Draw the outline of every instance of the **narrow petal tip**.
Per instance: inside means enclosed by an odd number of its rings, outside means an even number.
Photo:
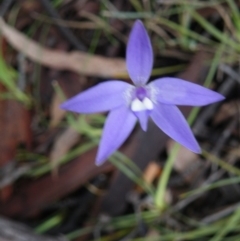
[[[199,150],[198,150],[194,153],[198,154],[202,154],[202,150],[199,146]]]
[[[153,120],[156,124],[164,133],[168,135],[174,140],[180,144],[187,148],[193,152],[199,154],[201,153],[201,149],[190,128],[186,120],[179,109],[176,106],[172,105],[161,104],[157,104],[157,108],[155,109],[151,112],[151,116]]]
[[[216,97],[216,103],[218,101],[222,101],[226,99],[226,97],[221,94],[216,92],[217,96]]]
[[[125,82],[116,80],[111,80],[113,81],[108,81],[101,83],[86,90],[62,103],[60,106],[60,108],[78,113],[83,113],[87,114],[92,113],[103,112],[108,111],[125,104],[125,99],[122,93],[124,93],[127,89],[131,87],[131,85]]]
[[[106,159],[105,159],[97,157],[95,161],[95,165],[99,167],[100,166],[106,162],[108,160]]]
[[[194,146],[191,147],[193,148],[188,147],[188,149],[197,154],[201,154],[202,152],[201,148],[197,142],[196,142]]]
[[[148,34],[143,24],[140,20],[137,20],[134,24],[132,30],[130,34],[128,43],[127,47],[126,58],[127,69],[130,76],[130,77],[135,84],[136,85],[141,85],[145,84],[148,80],[151,74],[153,63],[153,53],[150,39],[149,38]]]
[[[68,104],[68,102],[66,101],[62,103],[62,105],[61,103],[59,107],[64,110],[67,110]]]
[[[181,79],[169,77],[165,77],[156,80],[149,84],[155,91],[157,93],[156,98],[160,103],[170,104],[177,105],[200,106],[204,106],[216,102],[224,100],[225,98],[224,96],[214,91],[194,83],[189,82]]]

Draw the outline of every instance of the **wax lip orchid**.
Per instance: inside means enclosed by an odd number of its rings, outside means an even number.
[[[132,85],[122,81],[117,80],[113,80],[101,83],[87,90],[64,102],[60,108],[79,113],[93,113],[97,112],[110,111],[105,123],[96,159],[96,164],[100,165],[112,154],[120,147],[130,134],[138,120],[143,130],[146,131],[148,119],[150,116],[159,128],[173,139],[192,151],[199,154],[201,150],[187,122],[180,111],[175,105],[202,106],[225,99],[222,95],[201,86],[176,78],[166,77],[157,79],[147,85],[153,66],[153,54],[150,40],[142,22],[138,19],[134,24],[130,35],[126,55],[126,64],[129,75],[134,84]]]

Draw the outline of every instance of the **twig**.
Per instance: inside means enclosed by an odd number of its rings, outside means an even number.
[[[191,203],[197,199],[203,194],[201,193],[199,193],[184,199],[180,201],[175,205],[174,206],[171,210],[171,212],[175,212],[179,211],[184,208]],[[204,186],[205,185],[210,184],[219,179],[225,172],[225,170],[219,170],[211,175],[200,187]]]
[[[0,173],[0,189],[1,189],[8,185],[12,183],[21,176],[29,171],[30,167],[31,166],[25,166],[19,167],[17,168],[14,162],[11,162],[5,166],[1,168]]]
[[[236,127],[237,123],[237,118],[234,118],[234,119],[230,121],[226,128],[221,134],[221,138],[219,138],[217,142],[212,151],[212,154],[217,156],[218,154],[219,156],[220,151],[223,150],[224,146],[225,146],[227,141],[231,136],[233,129]]]
[[[222,71],[228,75],[234,80],[238,82],[240,85],[239,73],[238,73],[235,71],[229,66],[225,64],[221,64],[220,67],[221,71]]]
[[[18,68],[19,75],[18,76],[18,86],[20,90],[24,91],[26,86],[26,70],[25,72],[26,59],[25,55],[23,53],[19,53],[17,56]]]
[[[240,202],[237,203],[232,205],[226,208],[211,215],[207,216],[200,221],[201,223],[208,224],[212,223],[227,216],[233,212],[238,208],[240,207]]]
[[[86,53],[79,51],[75,51],[68,53],[60,51],[44,48],[34,41],[28,38],[23,34],[7,24],[0,16],[0,28],[1,34],[3,34],[8,42],[16,49],[24,54],[28,58],[32,60],[47,66],[51,68],[62,70],[69,70],[74,71],[81,74],[94,76],[108,78],[127,78],[125,62],[122,58],[108,58],[100,56],[94,55],[90,55]]]

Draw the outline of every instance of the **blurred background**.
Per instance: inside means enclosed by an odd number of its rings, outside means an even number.
[[[0,204],[0,241],[80,241],[91,240],[114,241],[148,241],[183,241],[187,240],[202,241],[240,241],[240,16],[240,1],[234,0],[96,0],[0,0]],[[106,80],[119,79],[131,83],[125,68],[125,50],[130,30],[136,18],[142,20],[149,34],[154,49],[154,68],[150,79],[166,76],[175,76],[205,86],[218,92],[225,96],[227,100],[201,108],[179,107],[187,119],[203,151],[199,156],[173,142],[150,121],[147,132],[143,132],[138,124],[123,146],[103,165],[98,167],[94,164],[96,152],[107,113],[88,115],[78,115],[61,110],[59,106],[64,100],[90,87]]]

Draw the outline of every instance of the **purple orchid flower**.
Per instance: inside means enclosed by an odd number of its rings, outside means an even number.
[[[153,54],[150,40],[142,22],[138,19],[134,25],[130,35],[127,47],[126,62],[128,73],[134,84],[132,85],[122,81],[114,80],[101,83],[87,90],[64,102],[60,108],[79,113],[89,113],[110,111],[105,123],[96,159],[96,165],[100,165],[123,144],[132,131],[138,119],[143,130],[146,131],[148,119],[150,116],[159,128],[173,139],[192,151],[196,153],[201,153],[201,150],[187,122],[181,112],[175,105],[202,106],[225,99],[222,95],[198,85],[176,78],[164,77],[147,84],[149,78],[153,67]]]

